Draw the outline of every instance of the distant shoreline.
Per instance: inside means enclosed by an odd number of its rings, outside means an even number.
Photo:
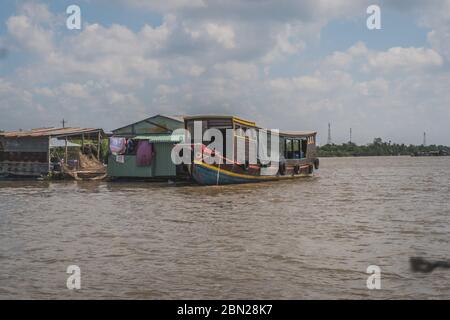
[[[410,156],[425,157],[448,156],[450,155],[450,147],[441,145],[413,145],[399,144],[390,142],[385,142],[380,138],[375,138],[372,143],[365,145],[357,145],[350,142],[337,145],[338,144],[328,144],[323,146],[317,147],[317,151],[318,157],[361,157],[384,156]]]

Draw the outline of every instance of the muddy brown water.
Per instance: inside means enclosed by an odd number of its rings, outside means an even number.
[[[321,160],[321,167],[315,177],[292,181],[218,187],[182,186],[164,183],[52,182],[0,182],[0,299],[83,299],[87,298],[154,299],[357,299],[408,299],[419,298],[450,299],[450,270],[436,270],[430,274],[417,274],[409,271],[410,256],[422,256],[432,259],[450,259],[450,158],[374,157],[370,158],[330,158]],[[81,291],[69,291],[66,286],[68,265],[78,265],[81,270]],[[381,290],[368,290],[366,269],[369,265],[378,265],[381,269]]]

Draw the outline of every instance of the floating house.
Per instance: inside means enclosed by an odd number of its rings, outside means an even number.
[[[92,157],[99,158],[101,141],[105,135],[102,129],[86,128],[42,128],[26,131],[4,132],[0,133],[0,176],[5,177],[45,177],[57,172],[75,174],[82,169],[82,160],[87,159],[83,154],[83,150],[88,146]],[[96,168],[99,173],[105,170],[99,161]],[[80,142],[75,144],[74,140]],[[96,150],[92,154],[92,150]]]
[[[108,158],[108,177],[112,179],[123,178],[133,178],[154,180],[173,179],[184,176],[183,168],[174,164],[171,159],[171,153],[174,145],[184,141],[184,135],[173,135],[174,130],[184,128],[184,118],[180,116],[157,115],[132,124],[113,130],[113,134],[110,138],[110,154]]]

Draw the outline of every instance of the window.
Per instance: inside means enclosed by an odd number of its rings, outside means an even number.
[[[293,157],[293,140],[291,139],[286,139],[285,142],[285,158],[288,159],[292,159]]]
[[[272,156],[271,151],[271,142],[272,136],[270,131],[258,131],[257,145],[258,155],[261,156],[266,156],[270,158]],[[264,138],[262,141],[258,141],[260,136],[265,138],[265,142],[264,144]],[[281,153],[283,149],[279,147]]]
[[[285,159],[302,159],[306,157],[306,154],[308,139],[304,138],[306,139],[282,139],[283,143],[281,143],[280,150],[280,154],[284,154]]]
[[[191,141],[190,139],[189,143],[193,143],[194,142],[193,138],[194,140],[194,123],[193,121],[189,121],[188,123],[187,121],[187,129],[190,135]]]
[[[293,159],[300,159],[301,157],[301,151],[300,140],[293,140]]]
[[[307,153],[307,149],[308,141],[307,139],[302,139],[301,142],[301,158],[305,158]]]
[[[222,144],[223,142],[222,148],[222,152],[221,156],[225,157],[225,158],[230,156],[227,152],[227,133],[225,128],[219,128],[221,129],[217,129],[221,132],[222,136]]]

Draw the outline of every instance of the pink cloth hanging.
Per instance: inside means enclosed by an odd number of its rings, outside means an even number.
[[[136,157],[136,165],[139,166],[150,166],[152,163],[153,158],[155,154],[154,149],[153,143],[148,142],[150,141],[143,140],[138,142]]]
[[[109,146],[110,144],[110,150],[112,154],[124,154],[126,149],[127,142],[125,138],[117,137],[112,137],[111,136]]]

